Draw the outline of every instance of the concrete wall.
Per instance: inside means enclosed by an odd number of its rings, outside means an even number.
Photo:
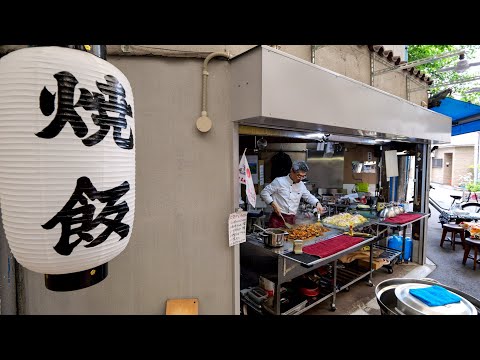
[[[371,54],[366,45],[318,45],[315,54],[315,63],[326,68],[370,85],[370,58]],[[257,45],[123,45],[123,51],[121,45],[108,45],[108,55],[153,55],[177,57],[204,57],[213,52],[228,52],[234,56],[238,55],[256,46]],[[373,86],[395,95],[409,100],[418,105],[422,105],[422,100],[426,105],[428,98],[426,90],[407,93],[407,82],[405,72],[390,72],[375,77]],[[310,62],[312,61],[312,45],[271,45],[272,47]],[[405,45],[383,45],[385,49],[393,50],[395,56],[399,56],[405,61]],[[11,51],[18,48],[25,47],[25,45],[1,45],[0,54]],[[375,61],[375,71],[385,68],[385,64]],[[410,88],[418,88],[421,83],[409,81]]]
[[[469,167],[474,165],[474,146],[459,146],[455,147],[442,147],[436,150],[435,155],[435,159],[443,159],[443,164],[442,168],[431,168],[431,181],[437,183],[456,186],[459,186],[461,181],[461,176],[464,176],[473,171]],[[450,171],[446,166],[446,162],[450,162],[451,172],[450,176]],[[452,159],[450,161],[447,154],[452,154]]]
[[[318,48],[315,52],[315,64],[325,68],[362,82],[366,84],[370,84],[370,52],[366,46],[352,45],[329,45]]]
[[[474,146],[464,146],[455,148],[455,152],[453,156],[452,179],[452,183],[454,186],[458,186],[460,181],[460,176],[463,176],[469,173],[473,174],[471,169],[469,167],[474,165]]]
[[[452,173],[453,164],[452,166],[453,158],[453,153],[449,152],[445,153],[444,152],[443,169],[443,179],[442,183],[445,184],[449,185],[453,185],[452,180],[453,171]]]
[[[228,62],[214,59],[209,63],[208,114],[213,122],[213,129],[208,133],[199,133],[194,124],[200,115],[203,59],[175,59],[156,57],[109,57],[109,61],[123,71],[131,83],[135,99],[136,141],[136,211],[132,237],[125,251],[109,263],[109,275],[105,280],[92,287],[71,292],[53,292],[45,288],[43,275],[26,270],[25,283],[26,314],[164,314],[167,298],[198,297],[200,314],[233,314],[233,280],[234,260],[233,249],[228,246],[227,220],[233,209],[233,127],[230,117],[229,78]]]
[[[371,53],[365,45],[327,45],[319,47],[315,52],[315,63],[318,65],[339,73],[364,83],[370,85],[370,59]],[[428,98],[426,91],[418,91],[407,94],[407,82],[405,73],[401,72],[389,72],[374,77],[374,87],[411,101],[416,104],[422,105],[422,100],[426,105]],[[385,49],[392,49],[395,56],[399,56],[404,59],[404,45],[385,45]],[[375,71],[386,68],[387,66],[375,60]],[[416,88],[421,85],[411,82],[411,88]]]
[[[448,147],[450,148],[440,148],[435,151],[435,157],[432,159],[441,159],[443,160],[441,168],[436,167],[432,167],[431,170],[431,182],[433,182],[442,184],[444,183],[445,161],[445,154],[448,153],[452,153],[456,150],[452,147]]]
[[[431,179],[430,181],[434,183],[438,183],[442,184],[443,182],[443,166],[440,168],[436,167],[432,167],[431,170]],[[441,158],[440,155],[436,156],[435,155],[435,159],[443,159],[443,153]]]

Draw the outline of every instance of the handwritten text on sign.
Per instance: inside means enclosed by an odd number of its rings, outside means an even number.
[[[241,243],[246,241],[246,231],[247,211],[243,211],[230,214],[228,222],[229,230],[229,246],[233,246]]]

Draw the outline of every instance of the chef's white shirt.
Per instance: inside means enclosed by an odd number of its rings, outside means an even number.
[[[291,215],[295,215],[298,209],[301,197],[310,204],[315,206],[319,201],[315,196],[310,193],[303,182],[294,183],[288,174],[285,176],[276,178],[260,192],[260,196],[267,204],[271,204],[274,200],[279,205],[281,213]]]

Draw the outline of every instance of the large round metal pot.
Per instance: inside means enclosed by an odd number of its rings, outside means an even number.
[[[289,233],[285,231],[280,229],[274,228],[268,228],[264,230],[263,236],[264,244],[271,247],[280,247],[284,245],[285,240],[285,236]]]
[[[478,315],[480,310],[480,301],[472,296],[461,291],[442,284],[432,279],[395,278],[383,281],[378,284],[375,289],[376,300],[380,307],[382,315],[427,315],[431,314],[446,315],[458,314],[446,306],[433,307],[429,308],[426,304],[425,308],[414,306],[398,296],[411,285],[413,287],[420,287],[423,285],[438,285],[454,293],[462,298],[461,305],[457,309],[459,315]]]

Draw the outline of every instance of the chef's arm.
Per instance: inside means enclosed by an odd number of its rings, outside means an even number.
[[[276,192],[277,192],[278,188],[278,181],[275,179],[272,183],[268,184],[260,193],[260,195],[262,199],[266,204],[271,205],[273,209],[276,213],[280,215],[280,208],[271,195]]]
[[[317,209],[320,213],[325,211],[318,199],[313,195],[306,189],[304,193],[302,194],[302,198],[308,203],[316,207]]]

